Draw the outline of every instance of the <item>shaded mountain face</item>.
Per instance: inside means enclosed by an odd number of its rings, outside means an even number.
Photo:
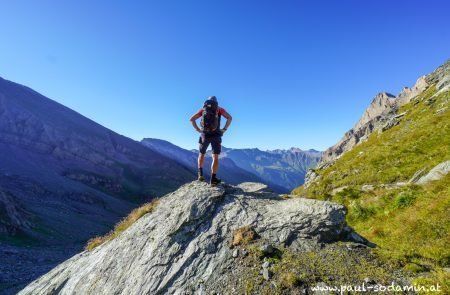
[[[154,151],[162,154],[178,162],[195,173],[197,173],[197,165],[198,151],[192,151],[181,148],[167,141],[158,139],[146,138],[140,142],[146,147]],[[261,178],[251,171],[248,171],[239,167],[231,158],[222,158],[220,162],[219,176],[226,182],[232,184],[237,184],[248,181],[255,182],[261,182],[263,178]],[[212,160],[209,154],[205,159],[204,169],[204,173],[208,181],[211,174],[210,169]],[[276,184],[269,182],[270,187],[275,190],[284,192],[284,188]]]
[[[282,187],[288,192],[300,185],[303,184],[305,175],[309,168],[315,167],[322,154],[321,152],[313,150],[304,151],[297,148],[292,148],[288,150],[284,150],[262,151],[258,149],[235,149],[223,148],[223,158],[233,160],[239,167],[247,171],[254,173],[260,177],[265,181],[274,183]]]
[[[44,264],[52,266],[73,253],[78,246],[91,237],[109,230],[111,226],[138,204],[169,192],[196,176],[184,166],[156,152],[143,147],[140,143],[120,135],[45,97],[29,88],[0,78],[0,260],[0,286],[19,283],[16,279],[30,280],[43,272],[39,268]],[[40,257],[40,264],[35,254],[30,254],[19,246],[32,243],[42,246],[49,245],[59,249],[68,248],[61,255],[49,253],[48,257]],[[13,264],[19,261],[25,265],[29,263],[29,267],[20,267]]]

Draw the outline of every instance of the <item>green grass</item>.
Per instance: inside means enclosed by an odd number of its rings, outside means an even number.
[[[380,258],[408,271],[417,275],[415,282],[439,283],[449,290],[450,275],[442,269],[450,266],[450,179],[449,175],[440,180],[423,186],[409,185],[395,188],[379,187],[367,192],[362,190],[362,186],[366,184],[380,185],[407,181],[418,171],[423,169],[423,175],[440,163],[450,159],[450,112],[448,108],[450,97],[449,91],[437,95],[433,104],[427,106],[426,102],[437,92],[435,87],[431,87],[397,112],[406,112],[399,125],[381,133],[375,132],[365,141],[343,155],[329,168],[315,171],[321,176],[319,180],[306,189],[302,187],[296,189],[292,193],[305,197],[330,200],[344,204],[348,209],[347,221],[358,232],[379,246],[375,251]],[[332,189],[346,187],[340,192],[332,195]],[[437,115],[436,110],[447,107],[445,112]]]
[[[250,252],[249,260],[244,263],[251,267],[241,276],[237,278],[242,284],[242,293],[255,294],[303,294],[301,290],[316,286],[319,282],[323,282],[330,286],[351,285],[362,285],[365,279],[369,278],[378,284],[389,285],[392,281],[396,281],[399,275],[404,275],[404,272],[394,272],[394,269],[388,264],[379,262],[377,258],[368,249],[348,250],[345,243],[336,243],[328,245],[323,249],[312,250],[308,251],[298,251],[288,248],[284,248],[280,247],[274,255],[270,256],[264,256],[258,249],[258,244],[252,245],[247,248]],[[251,268],[252,265],[260,266],[263,260],[263,258],[270,262],[269,268],[273,275],[272,279],[268,282],[263,280],[258,268]]]
[[[449,105],[450,92],[445,92],[438,95],[435,102],[429,107],[424,102],[436,92],[435,87],[431,87],[416,99],[421,101],[415,106],[414,101],[401,108],[398,113],[407,112],[401,120],[400,124],[382,133],[375,132],[365,141],[344,154],[335,164],[327,169],[315,171],[322,177],[320,181],[310,186],[308,190],[310,195],[317,197],[323,196],[334,188],[351,185],[394,183],[408,180],[419,170],[423,168],[428,171],[438,164],[450,158],[450,113],[448,109],[443,114],[435,115],[436,110]]]
[[[274,265],[273,269],[275,278],[279,281],[279,285],[287,288],[291,288],[301,284],[313,286],[319,282],[323,282],[329,285],[338,285],[361,284],[368,277],[374,280],[379,284],[389,284],[393,278],[392,274],[390,270],[378,264],[375,258],[359,253],[353,253],[345,249],[345,247],[336,245],[327,248],[320,251],[296,252],[288,250],[284,251],[283,256],[279,263]]]
[[[447,267],[450,262],[450,238],[449,234],[450,230],[450,198],[448,188],[450,181],[450,174],[447,177],[423,187],[413,185],[392,190],[380,189],[362,194],[358,200],[347,200],[343,202],[348,208],[347,220],[358,232],[379,246],[378,253],[389,258],[395,258],[402,266],[412,262],[422,266],[426,269],[432,269],[436,267]]]

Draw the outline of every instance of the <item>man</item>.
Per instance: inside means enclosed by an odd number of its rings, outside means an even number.
[[[219,155],[221,151],[221,138],[231,124],[232,119],[231,115],[227,113],[225,109],[218,106],[218,102],[216,96],[210,96],[205,102],[203,108],[202,108],[190,118],[190,120],[195,130],[201,134],[199,141],[198,172],[198,180],[204,182],[203,169],[205,154],[210,143],[212,147],[212,155],[211,178],[210,183],[213,187],[222,181],[217,177],[217,173],[219,165]],[[220,129],[220,120],[223,115],[227,120],[224,128]],[[200,129],[195,121],[201,117],[201,127]]]

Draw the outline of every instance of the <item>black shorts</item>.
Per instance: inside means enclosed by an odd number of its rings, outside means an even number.
[[[220,154],[221,152],[221,144],[222,140],[220,135],[206,136],[202,134],[199,139],[199,152],[203,154],[205,154],[209,146],[210,143],[211,145],[213,154]]]

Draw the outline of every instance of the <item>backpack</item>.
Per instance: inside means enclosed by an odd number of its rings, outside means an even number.
[[[206,100],[203,106],[203,110],[201,122],[202,131],[206,134],[213,134],[217,132],[215,131],[218,131],[220,127],[220,117],[218,104],[216,101],[210,100]]]

